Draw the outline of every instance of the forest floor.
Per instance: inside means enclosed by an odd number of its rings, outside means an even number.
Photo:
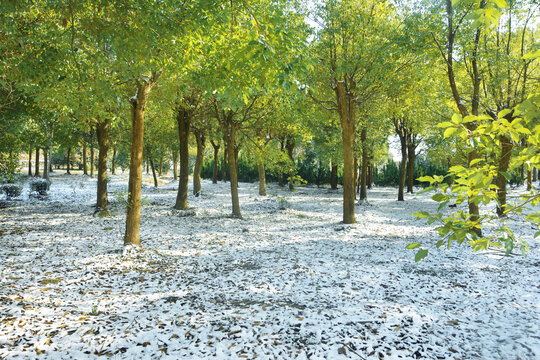
[[[202,196],[189,196],[190,211],[174,211],[177,183],[167,178],[154,190],[149,177],[144,180],[141,231],[142,250],[123,248],[125,214],[121,199],[127,189],[127,174],[110,177],[111,217],[102,218],[93,215],[96,181],[84,176],[55,173],[47,200],[29,199],[27,183],[21,200],[6,202],[0,212],[0,359],[88,359],[106,356],[116,359],[223,359],[227,358],[294,359],[540,359],[540,242],[532,238],[534,227],[515,218],[509,222],[531,247],[528,256],[504,256],[499,250],[475,254],[468,245],[432,251],[426,260],[415,264],[413,251],[404,249],[411,242],[434,244],[437,238],[431,227],[411,216],[415,212],[437,208],[427,194],[407,195],[405,202],[396,202],[396,188],[375,188],[369,192],[369,205],[356,205],[358,224],[342,225],[342,193],[325,188],[301,187],[292,192],[270,184],[268,197],[259,196],[257,184],[240,183],[240,199],[244,220],[231,218],[229,183],[203,181]]]

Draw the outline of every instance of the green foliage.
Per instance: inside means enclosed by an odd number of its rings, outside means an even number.
[[[9,154],[0,153],[0,183],[12,183],[16,181],[20,167],[17,153],[13,153]]]

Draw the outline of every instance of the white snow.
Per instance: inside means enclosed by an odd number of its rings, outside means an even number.
[[[55,175],[47,201],[25,196],[0,211],[0,358],[83,359],[111,356],[115,359],[223,359],[227,358],[288,359],[540,359],[540,248],[531,225],[512,219],[513,225],[530,245],[529,256],[503,256],[497,251],[475,253],[467,246],[430,251],[429,257],[416,265],[413,251],[403,249],[411,242],[433,244],[437,238],[431,227],[411,216],[416,211],[434,210],[438,206],[425,195],[408,195],[405,202],[396,202],[397,189],[377,188],[369,192],[369,205],[358,205],[356,225],[341,225],[342,193],[325,188],[301,187],[294,193],[270,184],[267,197],[258,196],[258,184],[240,184],[240,200],[244,221],[232,218],[228,183],[203,181],[203,195],[189,198],[190,211],[173,211],[177,182],[171,181],[155,190],[149,177],[143,189],[141,239],[144,249],[122,247],[125,217],[119,197],[127,187],[127,174],[112,176],[109,187],[112,217],[93,217],[96,181],[80,175]]]

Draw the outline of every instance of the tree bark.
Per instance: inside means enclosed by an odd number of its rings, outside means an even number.
[[[173,161],[173,180],[175,180],[175,182],[178,178],[178,153],[175,149],[172,153]]]
[[[222,181],[226,182],[227,180],[227,173],[228,163],[227,158],[228,154],[227,143],[224,143],[225,148],[224,149],[222,165]]]
[[[39,147],[36,147],[36,152],[35,167],[35,171],[34,175],[35,177],[39,177],[40,175],[40,169],[39,165],[40,159],[40,151]]]
[[[204,160],[204,156],[206,141],[205,135],[203,131],[195,131],[194,134],[196,138],[197,148],[196,160],[194,168],[193,179],[193,194],[195,195],[201,192],[201,172]]]
[[[162,177],[163,173],[163,155],[160,155],[159,161],[160,159],[159,166],[159,177]]]
[[[99,122],[96,127],[96,132],[98,143],[98,167],[97,190],[97,200],[96,209],[104,216],[108,216],[108,206],[107,183],[107,160],[110,137],[111,118],[108,118],[103,121]]]
[[[267,194],[266,183],[265,168],[263,160],[262,161],[262,156],[259,156],[257,162],[258,173],[259,181],[259,195],[264,196],[268,195]]]
[[[67,152],[67,159],[66,174],[71,174],[70,168],[71,156],[71,147],[68,147]]]
[[[408,161],[407,192],[413,194],[414,192],[413,185],[414,187],[414,168],[416,157],[416,144],[412,142],[408,144]]]
[[[48,155],[47,148],[43,148],[44,158],[43,179],[49,180],[49,172]]]
[[[371,162],[371,155],[370,158],[368,166],[368,175],[367,188],[371,190],[374,181],[373,170],[373,166]]]
[[[407,163],[407,146],[405,138],[400,136],[401,148],[401,155],[400,174],[398,194],[398,201],[404,201],[404,188],[406,175]]]
[[[213,148],[214,152],[213,161],[214,161],[213,166],[212,184],[217,184],[218,178],[218,169],[219,153],[220,145],[218,141],[217,145],[213,140],[211,140],[211,144]]]
[[[32,156],[33,150],[31,147],[30,150],[28,152],[28,176],[31,177],[32,175]]]
[[[279,166],[278,180],[278,184],[280,187],[284,187],[285,185],[284,176],[283,172],[284,164],[282,161],[280,161]],[[284,152],[285,148],[285,139],[281,139],[280,142],[280,154],[282,154]]]
[[[91,146],[90,151],[90,177],[93,178],[94,176],[94,148],[95,147]]]
[[[152,73],[152,77],[146,82],[141,81],[137,82],[137,92],[135,96],[131,98],[132,128],[131,151],[129,180],[128,185],[128,201],[126,223],[126,229],[124,237],[124,245],[140,245],[140,223],[141,201],[142,176],[143,164],[144,126],[144,117],[149,94],[158,76],[156,73]]]
[[[351,75],[348,79],[348,87],[345,81],[335,81],[335,89],[338,112],[340,119],[342,130],[343,156],[344,156],[343,167],[344,171],[343,176],[343,223],[348,224],[356,223],[355,214],[354,159],[355,116],[354,107],[354,97],[355,83]]]
[[[238,190],[238,176],[237,171],[238,167],[236,161],[237,161],[237,157],[235,145],[235,137],[239,127],[239,124],[234,119],[234,113],[230,111],[228,113],[224,113],[220,120],[220,124],[222,128],[223,138],[226,145],[230,176],[230,183],[232,207],[232,215],[238,218],[242,218],[239,201]]]
[[[355,201],[358,194],[357,195],[357,191],[358,187],[357,188],[358,182],[358,171],[357,173],[358,165],[358,158],[356,157],[354,157],[354,177],[355,195]]]
[[[154,183],[154,187],[157,188],[158,188],[158,181],[154,164],[150,151],[149,150],[149,154],[147,160],[149,162],[152,173]]]
[[[116,146],[113,146],[113,153],[111,161],[111,174],[114,175],[115,175],[116,164],[116,160],[117,150]]]
[[[187,200],[188,196],[189,168],[189,139],[190,127],[192,116],[192,110],[182,108],[177,110],[177,120],[179,135],[180,153],[180,165],[179,184],[175,207],[175,209],[184,210],[188,208],[188,204]]]
[[[533,182],[536,182],[538,178],[537,172],[537,168],[533,168],[532,179]]]
[[[529,192],[532,188],[532,172],[530,168],[528,168],[527,171],[527,189]]]
[[[290,191],[294,190],[295,187],[294,182],[294,177],[295,173],[294,164],[293,151],[294,153],[295,144],[294,140],[290,138],[287,138],[286,143],[287,154],[291,162],[291,166],[289,170],[289,189]]]
[[[360,201],[367,200],[367,186],[368,176],[367,172],[369,161],[369,154],[367,141],[367,132],[365,127],[361,130],[362,152],[361,176],[360,185]]]
[[[332,190],[337,190],[338,186],[338,174],[337,176],[338,170],[338,166],[334,164],[331,164],[330,184]]]
[[[82,151],[83,159],[83,173],[84,175],[88,175],[87,157],[87,152],[86,145],[84,142]]]

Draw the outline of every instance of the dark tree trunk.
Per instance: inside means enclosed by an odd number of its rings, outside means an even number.
[[[184,210],[188,208],[188,192],[189,170],[189,137],[192,112],[190,109],[179,109],[177,113],[177,120],[179,135],[180,153],[180,163],[179,186],[176,200],[175,209]]]
[[[83,173],[84,175],[88,175],[88,170],[87,157],[87,153],[86,144],[83,144],[82,154],[83,156]]]
[[[355,195],[355,201],[357,197],[358,185],[358,171],[357,173],[358,165],[358,159],[356,156],[354,159],[354,177]]]
[[[360,201],[367,200],[367,186],[368,176],[367,172],[369,163],[369,154],[367,141],[367,132],[365,127],[361,130],[362,150],[362,159],[361,170],[360,193]]]
[[[284,163],[281,161],[279,164],[278,183],[278,184],[280,187],[284,187],[285,185],[283,169],[284,167]],[[286,140],[282,139],[280,141],[280,153],[283,153],[285,149],[285,141]]]
[[[196,160],[194,168],[193,179],[193,194],[197,194],[201,192],[202,187],[201,186],[201,173],[204,160],[204,156],[206,144],[206,140],[204,132],[200,131],[195,131],[194,134],[196,138],[197,148]]]
[[[143,164],[144,126],[144,117],[149,94],[158,76],[156,73],[152,73],[152,77],[146,82],[137,82],[137,94],[130,99],[131,104],[132,122],[131,156],[130,159],[130,169],[128,185],[128,201],[126,221],[126,229],[124,237],[124,245],[140,245],[140,223],[141,201],[142,178]]]
[[[153,177],[154,185],[155,188],[158,188],[158,181],[154,164],[150,151],[148,151],[149,154],[147,160],[149,162]]]
[[[178,172],[177,167],[178,169],[178,153],[177,151],[173,151],[172,153],[173,157],[173,180],[175,180],[175,182],[178,178]]]
[[[35,167],[35,171],[34,175],[35,177],[39,177],[40,175],[40,169],[39,165],[40,159],[40,151],[39,147],[36,147],[36,152]]]
[[[528,168],[527,171],[527,189],[529,192],[532,188],[532,172],[530,168]]]
[[[32,156],[33,150],[31,147],[30,150],[28,152],[28,176],[31,177],[32,175]]]
[[[338,170],[338,166],[334,164],[331,164],[331,174],[330,181],[331,189],[333,190],[337,190],[338,186],[338,175],[337,177]]]
[[[217,145],[212,139],[211,142],[214,151],[213,160],[214,161],[213,166],[213,171],[212,180],[213,184],[217,184],[218,180],[218,169],[219,153],[220,145],[218,141]]]
[[[114,175],[115,175],[116,164],[116,160],[117,150],[116,146],[113,146],[113,153],[111,161],[111,174]]]
[[[265,168],[262,156],[259,156],[257,162],[258,173],[259,181],[259,195],[264,196],[268,195],[267,194],[266,183]]]
[[[101,215],[108,216],[108,206],[107,183],[107,162],[110,134],[111,119],[106,119],[106,120],[99,122],[96,127],[96,131],[98,143],[98,168],[97,191],[97,208],[101,213]]]
[[[66,172],[67,174],[71,174],[70,168],[71,158],[71,147],[68,147],[67,152],[67,161]]]
[[[535,182],[537,181],[537,168],[533,168],[532,171],[532,181]]]
[[[236,162],[237,160],[237,154],[235,144],[235,137],[239,127],[239,124],[234,119],[234,113],[230,112],[224,114],[220,120],[220,124],[222,128],[223,137],[226,147],[228,157],[230,176],[231,197],[232,203],[232,215],[238,218],[242,218],[240,208],[238,192],[238,176],[237,172],[238,166]]]
[[[224,143],[225,148],[224,149],[222,165],[222,181],[226,182],[227,180],[227,173],[228,163],[227,159],[228,155],[227,143]]]
[[[370,156],[370,161],[368,165],[368,175],[367,188],[371,190],[372,189],[373,179],[373,166],[371,163],[371,158]]]
[[[149,174],[150,172],[150,165],[147,157],[146,166],[146,174]]]
[[[49,172],[48,155],[47,148],[43,148],[44,159],[43,176],[44,179],[49,180]]]
[[[291,166],[289,170],[289,190],[293,191],[295,187],[294,182],[294,176],[295,174],[293,152],[294,152],[295,144],[294,140],[290,138],[288,138],[286,142],[286,144],[287,154],[291,163]]]
[[[91,146],[90,153],[90,177],[93,178],[94,176],[94,148],[95,147]]]
[[[414,193],[414,168],[416,157],[416,144],[412,142],[408,145],[408,164],[407,185],[407,193]]]

